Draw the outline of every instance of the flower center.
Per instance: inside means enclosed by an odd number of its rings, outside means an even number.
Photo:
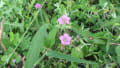
[[[64,24],[65,24],[65,20],[66,19],[62,18]]]
[[[67,38],[64,38],[64,41],[67,42]]]

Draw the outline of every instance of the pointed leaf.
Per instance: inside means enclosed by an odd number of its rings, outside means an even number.
[[[83,63],[96,64],[96,63],[92,61],[88,61],[83,59],[75,58],[68,55],[66,55],[56,51],[49,51],[47,54],[47,56],[56,58],[63,59],[67,60],[72,62]]]
[[[32,41],[31,46],[28,53],[27,58],[25,65],[25,68],[33,68],[33,64],[38,60],[40,52],[44,49],[44,40],[47,34],[46,29],[47,31],[48,24],[46,24],[42,26],[37,32],[34,37]]]

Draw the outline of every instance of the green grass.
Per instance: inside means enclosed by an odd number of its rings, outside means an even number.
[[[9,68],[7,67],[14,68],[18,67],[23,68],[21,67],[30,68],[111,68],[120,67],[119,65],[120,61],[119,55],[120,39],[120,7],[120,1],[118,0],[0,0],[0,24],[3,19],[4,19],[3,25],[0,25],[4,28],[2,29],[4,30],[0,29],[2,38],[0,38],[0,68]],[[61,40],[58,38],[65,33],[67,33],[73,39],[69,42],[72,44],[68,45],[62,45]],[[71,18],[70,19],[70,23],[69,24],[62,24],[64,25],[59,24],[58,20],[62,15],[66,15]],[[41,7],[41,8],[36,9],[35,6],[36,3],[40,3]],[[12,61],[13,59],[17,60],[13,63]],[[79,36],[79,38],[76,37]],[[7,50],[4,49],[6,48]],[[65,23],[65,19],[64,22]]]

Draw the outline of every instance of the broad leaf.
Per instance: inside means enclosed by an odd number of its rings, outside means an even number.
[[[55,28],[51,30],[48,35],[46,39],[47,40],[46,43],[46,47],[51,48],[55,42],[55,40],[56,34],[58,29],[56,28]]]
[[[56,51],[49,51],[47,54],[47,56],[56,58],[63,59],[73,62],[82,63],[95,64],[97,64],[95,62],[91,61],[89,61],[77,58],[72,57],[68,55],[66,55]]]
[[[25,65],[25,68],[32,68],[34,63],[38,60],[40,52],[44,49],[44,40],[47,35],[46,29],[47,31],[48,24],[46,24],[42,26],[37,32],[32,40],[31,46],[28,53],[27,58]]]

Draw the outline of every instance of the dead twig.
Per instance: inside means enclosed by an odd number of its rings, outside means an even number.
[[[0,23],[0,41],[1,47],[2,47],[4,51],[8,51],[7,50],[5,46],[2,41],[3,28],[4,19],[4,17]],[[19,54],[16,52],[13,53],[20,58],[22,61],[24,65],[25,62],[25,56],[23,57]]]
[[[6,50],[7,52],[7,50],[3,43],[2,44],[2,39],[3,29],[4,17],[0,23],[0,42],[1,46],[5,52]]]
[[[120,44],[118,43],[110,43],[110,45],[116,45],[120,46]]]

